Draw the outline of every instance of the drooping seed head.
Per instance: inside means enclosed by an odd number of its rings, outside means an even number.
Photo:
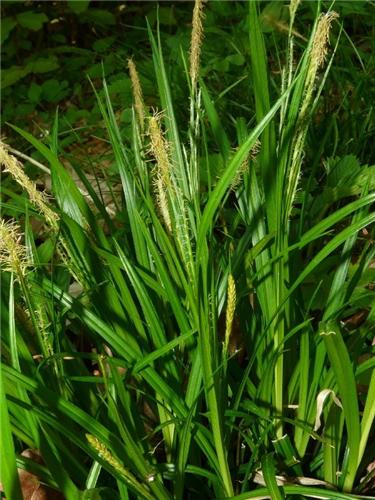
[[[173,189],[171,179],[171,165],[169,155],[169,146],[163,135],[160,124],[160,113],[151,117],[149,121],[150,151],[156,161],[156,167],[153,172],[154,181],[153,182],[155,189],[158,208],[164,222],[169,232],[172,233],[172,226],[169,208],[168,197],[173,193]]]
[[[259,139],[257,139],[255,143],[251,149],[250,152],[240,166],[233,180],[231,185],[231,189],[234,190],[239,186],[242,181],[244,175],[248,168],[249,163],[250,159],[251,161],[255,161],[258,154],[260,150],[261,146]]]
[[[328,53],[329,39],[329,34],[332,22],[339,17],[336,12],[332,11],[320,15],[318,21],[312,43],[310,54],[310,60],[305,83],[304,95],[299,114],[296,134],[293,143],[292,162],[288,173],[288,177],[286,203],[288,208],[285,212],[289,216],[296,193],[301,173],[301,166],[304,153],[304,144],[309,122],[308,118],[311,112],[311,105],[313,100],[315,88],[315,84],[319,69],[324,63]]]
[[[317,70],[324,64],[326,57],[328,53],[329,39],[329,35],[331,27],[333,21],[339,17],[338,13],[334,11],[331,11],[320,15],[317,26],[313,41],[310,58],[310,67],[309,72],[316,74]]]
[[[170,178],[171,168],[168,149],[169,149],[168,144],[163,135],[160,124],[160,114],[156,114],[150,118],[149,125],[149,133],[151,141],[151,152],[155,159],[157,163],[159,175],[160,175],[166,187],[170,185]]]
[[[32,204],[36,207],[40,214],[44,216],[46,220],[52,227],[57,228],[58,222],[58,215],[49,207],[47,195],[37,190],[36,185],[25,173],[21,164],[13,155],[9,154],[4,144],[0,141],[0,164],[4,166],[4,171],[10,174],[14,179],[27,193]]]
[[[26,247],[21,243],[22,235],[19,225],[14,221],[5,221],[4,219],[0,219],[0,263],[5,271],[13,272],[17,276],[21,277],[25,276],[27,269],[30,264],[27,255]]]

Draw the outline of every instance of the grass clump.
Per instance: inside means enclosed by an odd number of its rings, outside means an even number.
[[[314,119],[342,33],[336,12],[317,13],[297,62],[293,25],[298,16],[299,2],[291,2],[285,47],[279,47],[279,81],[271,73],[257,2],[248,3],[248,29],[254,110],[252,117],[232,117],[235,131],[222,119],[200,74],[205,4],[197,0],[193,14],[189,68],[183,53],[187,81],[186,128],[177,120],[160,34],[149,33],[161,112],[151,112],[145,105],[135,62],[128,61],[134,96],[132,135],[127,142],[121,134],[104,78],[102,94],[96,93],[123,193],[112,198],[117,213],[110,217],[100,193],[91,185],[79,164],[75,169],[90,198],[89,203],[63,165],[56,118],[48,144],[15,127],[48,164],[53,197],[40,194],[18,161],[1,148],[2,163],[28,196],[4,186],[2,233],[2,363],[1,367],[2,431],[3,488],[8,499],[22,498],[16,468],[30,469],[66,498],[238,498],[365,498],[373,480],[371,471],[375,389],[372,349],[374,310],[372,287],[374,251],[370,226],[375,218],[370,206],[375,202],[373,167],[361,166],[354,156],[326,159],[326,173],[322,179],[322,148],[313,142]],[[39,450],[44,462],[36,468],[20,454],[26,447]],[[352,190],[331,184],[338,177],[351,178]],[[332,32],[337,39],[329,49]]]

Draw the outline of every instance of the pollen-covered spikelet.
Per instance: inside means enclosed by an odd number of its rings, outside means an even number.
[[[122,474],[126,475],[127,471],[119,461],[112,454],[108,449],[99,439],[94,436],[90,434],[86,434],[86,438],[92,448],[94,448],[102,459],[110,465],[116,470]]]
[[[172,194],[173,190],[171,179],[171,163],[170,163],[168,143],[163,136],[160,125],[160,114],[156,114],[150,118],[149,125],[150,147],[150,151],[156,161],[156,167],[153,172],[157,203],[160,213],[169,232],[171,232],[172,228],[168,197]]]
[[[190,75],[192,83],[193,89],[195,88],[199,77],[200,60],[201,48],[203,36],[203,26],[202,22],[203,18],[203,8],[204,0],[196,0],[193,12],[192,27],[191,39],[190,54]]]
[[[309,58],[310,59],[305,84],[305,93],[303,102],[301,108],[299,119],[300,122],[304,120],[310,106],[314,90],[316,78],[319,70],[324,63],[328,52],[329,38],[329,34],[332,22],[340,16],[335,11],[331,11],[324,14],[321,14],[318,21],[311,47]]]
[[[328,52],[329,40],[329,34],[333,20],[337,19],[339,15],[336,11],[331,11],[320,15],[317,26],[313,41],[310,58],[310,66],[309,71],[313,72],[313,77],[316,72],[323,64],[326,58]]]
[[[234,316],[236,305],[236,288],[234,279],[232,274],[229,274],[228,278],[227,293],[227,300],[226,317],[225,340],[225,351],[227,352],[231,335]]]
[[[22,235],[19,225],[14,221],[6,221],[0,218],[0,262],[4,270],[12,272],[17,276],[21,278],[25,276],[28,267],[30,263],[28,262],[26,247],[21,243]]]
[[[34,312],[35,319],[41,336],[41,341],[43,345],[43,349],[46,356],[53,356],[54,352],[53,343],[53,339],[50,332],[51,323],[48,320],[47,312],[45,308],[38,304]]]
[[[174,214],[175,228],[175,233],[179,249],[187,271],[189,277],[193,282],[195,278],[193,258],[191,247],[191,240],[186,206],[181,194],[180,199],[181,203],[178,210],[176,210]]]
[[[37,190],[35,183],[26,175],[20,162],[12,155],[8,153],[4,144],[0,142],[0,163],[5,167],[4,171],[10,174],[15,180],[27,193],[32,203],[51,226],[56,229],[58,225],[58,216],[49,206],[47,196],[43,193]]]
[[[132,86],[134,102],[135,109],[137,114],[140,126],[141,131],[145,130],[144,129],[145,115],[145,110],[142,90],[137,70],[135,64],[132,59],[128,59],[128,67]]]
[[[147,488],[137,480],[135,476],[127,469],[122,465],[120,461],[116,458],[100,440],[94,436],[90,434],[86,434],[86,438],[92,448],[97,452],[99,456],[119,473],[126,478],[128,482],[132,484],[142,496],[142,497],[150,499],[153,498],[150,494]],[[145,477],[145,481],[149,483],[153,482],[155,478],[155,474],[151,472]]]
[[[163,219],[169,233],[172,233],[172,228],[171,219],[169,211],[167,196],[161,175],[156,174],[157,176],[154,184],[156,192],[157,204],[161,215]]]
[[[231,185],[231,189],[234,190],[238,187],[242,180],[244,175],[248,168],[249,161],[255,161],[261,147],[261,142],[257,139],[254,145],[251,149],[250,152],[239,168],[233,180]]]
[[[293,143],[292,161],[288,176],[287,197],[287,204],[288,208],[285,213],[289,216],[297,189],[301,171],[301,165],[304,153],[304,144],[308,126],[308,119],[314,95],[315,85],[316,80],[319,70],[324,63],[328,52],[329,38],[329,33],[333,20],[340,16],[335,12],[331,11],[320,15],[313,39],[309,56],[309,64],[305,84],[303,101],[301,107],[298,118],[296,134]]]
[[[169,188],[171,183],[170,177],[171,171],[171,166],[169,156],[169,149],[167,141],[164,138],[160,125],[160,118],[161,116],[160,113],[151,117],[149,123],[149,134],[151,142],[151,152],[155,159],[157,163],[159,173],[162,179],[165,186]]]
[[[316,78],[319,70],[324,63],[328,52],[329,38],[329,34],[332,22],[340,16],[335,11],[331,11],[324,14],[321,14],[318,21],[311,47],[309,59],[310,59],[305,84],[305,93],[303,102],[301,108],[299,119],[300,123],[304,119],[310,107],[315,85]]]

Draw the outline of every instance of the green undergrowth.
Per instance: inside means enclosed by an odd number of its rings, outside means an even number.
[[[21,163],[2,144],[0,154],[3,167],[0,255],[2,264],[1,313],[1,480],[7,499],[21,500],[23,486],[16,469],[30,471],[38,484],[60,492],[66,499],[305,498],[370,498],[373,485],[375,395],[374,356],[374,248],[373,241],[375,166],[371,164],[372,109],[361,119],[366,139],[353,150],[339,143],[350,139],[345,125],[343,139],[334,112],[327,116],[323,108],[330,102],[338,69],[334,64],[347,33],[341,17],[327,6],[314,3],[315,12],[310,25],[300,25],[299,12],[307,7],[293,0],[279,15],[286,32],[272,49],[264,25],[268,8],[254,1],[246,4],[247,50],[241,56],[248,65],[250,102],[230,101],[224,111],[200,63],[206,47],[201,34],[204,4],[195,3],[190,50],[178,53],[185,84],[177,89],[171,86],[160,31],[147,26],[158,102],[157,109],[144,104],[135,67],[129,64],[134,100],[129,134],[124,134],[104,75],[101,87],[91,84],[114,160],[110,177],[100,164],[88,170],[89,159],[69,157],[69,166],[59,140],[59,114],[44,142],[17,126],[11,126],[38,154],[38,161],[25,154],[52,193],[47,198],[25,174]],[[21,453],[26,449],[34,450],[43,458],[38,464]],[[337,103],[332,97],[332,106],[349,107],[348,101]]]

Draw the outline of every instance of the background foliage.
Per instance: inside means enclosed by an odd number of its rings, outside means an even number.
[[[100,134],[101,115],[86,75],[90,77],[99,90],[103,67],[107,79],[109,91],[125,134],[129,134],[131,117],[131,86],[126,67],[126,58],[135,56],[147,106],[157,106],[158,102],[150,56],[151,52],[145,21],[146,15],[152,28],[156,26],[156,10],[153,2],[70,1],[54,2],[14,2],[5,0],[2,4],[2,115],[3,133],[10,130],[3,127],[6,121],[20,125],[27,121],[33,133],[42,133],[51,126],[56,106],[59,105],[61,121],[60,132],[66,144],[78,139],[69,130],[78,128],[79,133]],[[374,73],[374,8],[372,2],[360,1],[351,2],[335,2],[335,9],[345,21],[345,34],[341,43],[329,77],[327,97],[320,105],[318,116],[320,130],[332,128],[332,139],[339,128],[342,140],[335,144],[333,138],[330,144],[338,154],[352,153],[367,158],[374,156],[374,147],[371,139],[373,131]],[[246,118],[253,107],[252,82],[248,71],[249,55],[246,2],[212,2],[206,12],[205,25],[205,49],[203,54],[201,74],[215,98],[215,103],[224,119],[241,114]],[[169,78],[177,98],[182,97],[186,88],[180,51],[188,49],[191,23],[191,2],[162,2],[159,9],[159,20],[162,33]],[[287,5],[282,2],[265,2],[261,18],[262,28],[270,49],[269,62],[274,71],[273,78],[278,79],[279,43],[286,35],[288,15]],[[302,47],[305,27],[311,25],[315,10],[315,2],[303,2],[294,28],[300,33],[295,42]],[[183,109],[177,108],[177,113],[183,113]]]

